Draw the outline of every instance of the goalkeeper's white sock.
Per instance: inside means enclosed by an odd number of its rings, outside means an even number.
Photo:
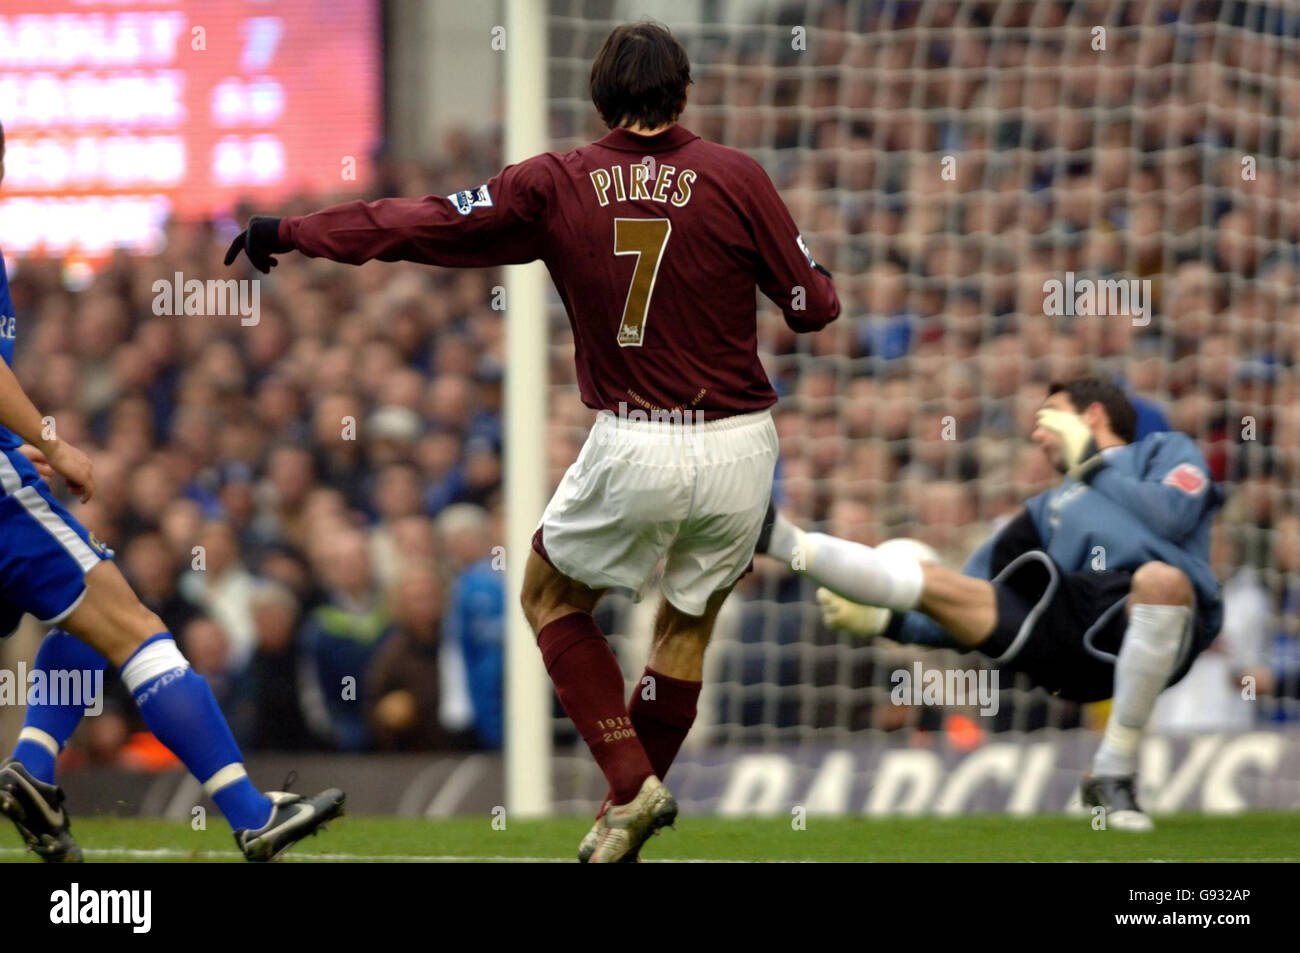
[[[805,533],[779,517],[774,529],[769,554],[779,553],[792,569],[815,580],[818,584],[854,602],[905,612],[915,608],[921,595],[923,580],[920,562],[913,558],[894,555],[883,557],[874,548],[820,533]]]
[[[805,535],[800,529],[788,520],[778,511],[770,533],[765,554],[784,563],[789,566],[802,548],[801,540]]]
[[[1093,760],[1092,771],[1095,776],[1122,776],[1136,774],[1138,746],[1157,699],[1174,670],[1190,612],[1187,606],[1138,604],[1130,607],[1129,620],[1115,666],[1114,691],[1110,713],[1102,742]]]

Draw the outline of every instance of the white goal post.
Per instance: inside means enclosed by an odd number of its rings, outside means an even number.
[[[533,530],[546,502],[547,351],[547,307],[550,280],[542,262],[506,268],[505,493],[507,570],[506,623],[506,720],[505,753],[506,809],[513,816],[537,816],[551,813],[551,690],[532,634],[518,601]],[[506,46],[505,53],[505,161],[510,164],[548,149],[547,123],[546,4],[540,0],[507,0],[505,7]]]

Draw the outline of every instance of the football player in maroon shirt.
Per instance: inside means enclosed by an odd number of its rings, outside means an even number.
[[[253,219],[226,254],[227,265],[243,250],[257,269],[268,273],[276,254],[290,251],[350,263],[404,260],[451,267],[482,267],[544,261],[574,329],[577,378],[585,404],[600,412],[591,434],[542,515],[527,565],[522,602],[558,696],[609,782],[609,797],[578,855],[591,863],[635,860],[645,839],[674,820],[678,807],[662,781],[695,717],[704,653],[720,605],[751,562],[770,497],[778,441],[769,410],[777,399],[757,355],[756,288],[779,306],[795,332],[817,331],[839,315],[840,306],[829,272],[814,262],[787,209],[760,164],[739,151],[705,141],[678,123],[691,81],[687,52],[664,26],[644,22],[615,28],[594,58],[590,86],[593,103],[610,132],[598,141],[565,153],[546,153],[509,166],[485,184],[452,195],[346,203],[305,216]],[[591,613],[604,591],[615,586],[643,595],[656,580],[662,595],[648,667],[628,704],[622,673]]]

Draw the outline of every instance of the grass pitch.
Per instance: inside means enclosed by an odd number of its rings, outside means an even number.
[[[806,830],[794,830],[790,818],[742,819],[691,816],[651,840],[642,854],[645,861],[685,862],[1034,861],[1140,862],[1145,861],[1300,861],[1300,813],[1260,812],[1229,816],[1183,815],[1156,816],[1157,830],[1145,834],[1092,830],[1089,817],[1046,816],[1016,817],[986,815],[946,818],[806,818]],[[491,816],[430,820],[408,818],[349,816],[331,824],[328,831],[295,847],[281,859],[286,862],[574,862],[577,844],[591,822],[583,817],[507,822],[505,830],[494,830]],[[207,831],[193,831],[186,822],[151,819],[74,818],[74,832],[91,862],[242,862],[224,823],[213,817]],[[37,862],[13,831],[0,836],[0,862]]]

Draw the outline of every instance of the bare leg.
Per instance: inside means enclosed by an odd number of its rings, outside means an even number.
[[[917,608],[941,624],[962,645],[974,648],[982,644],[993,631],[997,620],[997,607],[994,587],[990,582],[969,577],[934,563],[922,563],[923,582],[922,593]]]
[[[732,590],[731,586],[711,594],[703,616],[691,616],[682,612],[666,600],[662,602],[657,616],[648,667],[661,674],[678,679],[697,682],[702,679],[704,654],[713,632],[719,610]]]
[[[526,567],[521,601],[525,615],[535,635],[552,622],[574,613],[592,613],[605,590],[594,590],[562,574],[535,551],[530,551]]]
[[[158,616],[143,605],[113,562],[103,561],[85,576],[87,591],[78,607],[61,623],[61,627],[104,655],[114,667],[120,667],[145,640],[166,630],[166,626]]]

